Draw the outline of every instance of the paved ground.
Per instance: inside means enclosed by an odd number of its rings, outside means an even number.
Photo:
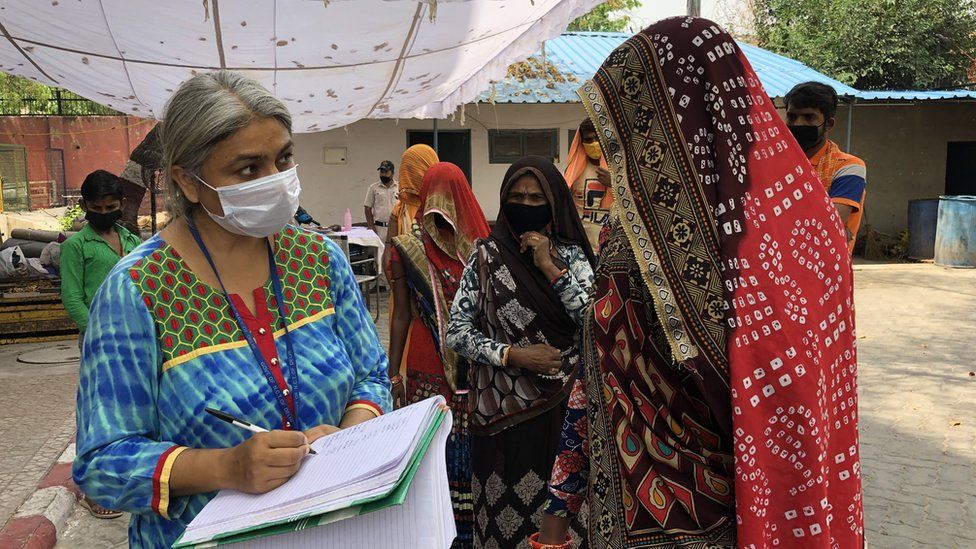
[[[976,548],[976,375],[976,359],[973,352],[976,336],[976,270],[951,270],[929,265],[859,265],[856,276],[861,402],[861,435],[868,535],[871,548],[897,549],[919,547]],[[16,397],[22,393],[2,379],[0,391],[0,482],[4,482],[10,434],[35,431],[21,425],[34,422],[43,414],[52,424],[71,425],[65,405],[36,408]],[[97,521],[78,507],[61,537],[60,547],[79,549],[117,547],[125,545],[125,521]],[[57,402],[70,402],[75,387],[66,372],[55,382],[50,372],[39,372],[46,375],[22,375],[25,381]],[[16,370],[8,364],[16,353],[0,347],[0,377]],[[381,337],[386,340],[385,313],[381,318]],[[47,464],[54,459],[60,448],[50,450]],[[42,472],[45,466],[38,461],[34,468]],[[39,461],[42,453],[35,450],[33,456]],[[20,417],[20,421],[8,421],[8,416]],[[31,395],[30,401],[44,402]],[[56,437],[49,433],[45,441]]]
[[[870,544],[884,548],[932,547],[976,548],[976,376],[976,270],[955,270],[922,264],[891,266],[864,266],[855,274],[858,336],[862,467],[864,478],[866,516]]]
[[[0,346],[0,528],[5,523],[32,491],[68,443],[74,432],[74,405],[77,380],[77,364],[42,365],[17,363],[17,357],[23,353],[56,346],[53,342],[40,345],[16,345]]]

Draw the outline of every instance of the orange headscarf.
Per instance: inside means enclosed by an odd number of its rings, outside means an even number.
[[[428,169],[439,161],[437,154],[430,146],[423,144],[410,146],[403,154],[401,160],[398,201],[392,212],[392,218],[397,220],[397,233],[388,235],[391,238],[409,232],[420,207],[420,193],[425,175]]]
[[[391,214],[391,219],[396,219],[396,226],[390,226],[387,243],[393,242],[393,238],[411,232],[413,224],[421,205],[420,194],[426,172],[433,165],[439,162],[437,154],[430,146],[423,144],[418,144],[410,147],[402,154],[399,183],[398,200]],[[407,338],[407,345],[404,350],[399,371],[405,373],[412,328],[412,323]],[[388,280],[393,280],[387,253],[384,252],[384,266]],[[391,327],[394,315],[395,305],[395,300],[392,295],[394,291],[391,287],[390,312],[390,321]]]
[[[564,176],[572,194],[578,213],[583,220],[585,229],[591,246],[595,252],[599,250],[599,236],[601,229],[601,225],[593,221],[589,214],[585,205],[587,190],[583,184],[580,189],[575,187],[577,181],[585,171],[591,161],[586,152],[582,142],[582,131],[577,130],[570,148],[567,167]],[[609,211],[614,201],[612,189],[607,188],[598,209]],[[605,155],[600,158],[599,167],[609,169]]]
[[[584,171],[589,159],[585,152],[581,138],[581,131],[577,131],[571,145],[566,169],[564,173],[564,177],[571,190],[576,181]],[[613,199],[613,193],[608,191],[603,200],[603,208],[608,209]],[[604,155],[600,160],[600,166],[607,170],[608,166]]]

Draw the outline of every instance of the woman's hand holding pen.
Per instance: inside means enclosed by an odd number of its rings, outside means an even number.
[[[303,459],[310,451],[309,438],[304,432],[275,430],[262,433],[256,433],[242,443],[228,449],[225,455],[224,471],[227,479],[226,486],[245,493],[258,494],[267,492],[283,484],[297,472]]]
[[[311,443],[320,438],[339,431],[339,427],[323,424],[303,432],[279,430],[254,434],[246,441],[232,448],[228,452],[230,487],[241,492],[257,494],[267,492],[283,484],[297,472],[303,459],[309,452]]]

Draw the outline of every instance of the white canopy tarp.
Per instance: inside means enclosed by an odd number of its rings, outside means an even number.
[[[323,131],[367,118],[444,118],[488,88],[491,80],[503,77],[508,65],[537,51],[543,41],[561,33],[571,21],[600,2],[593,0],[475,0],[471,1],[291,0],[3,0],[0,4],[0,70],[51,85],[63,87],[124,113],[142,117],[162,118],[167,100],[180,83],[197,73],[226,68],[244,72],[272,90],[292,111],[297,132]]]

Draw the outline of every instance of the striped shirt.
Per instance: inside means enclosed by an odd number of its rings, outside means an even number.
[[[853,210],[846,223],[846,227],[849,233],[848,248],[852,252],[863,213],[863,207],[866,194],[866,166],[863,160],[855,156],[843,152],[833,141],[827,140],[825,146],[819,151],[810,160],[819,178],[825,187],[831,200],[835,204],[849,205]]]

